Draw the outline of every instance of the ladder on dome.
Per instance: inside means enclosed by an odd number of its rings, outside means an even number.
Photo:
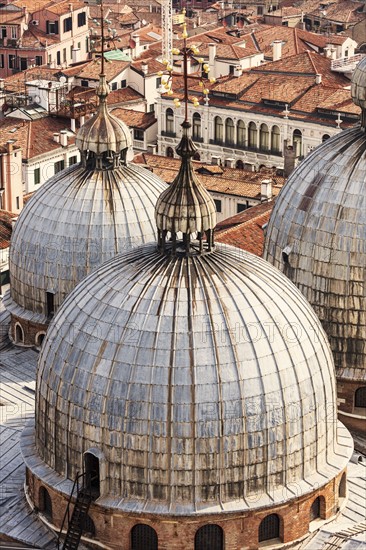
[[[60,549],[61,541],[63,539],[62,550],[77,550],[82,536],[84,532],[90,506],[95,496],[92,490],[92,479],[84,473],[80,474],[78,473],[74,481],[63,520],[57,539],[57,548]],[[63,537],[63,531],[67,521],[67,531],[65,537]],[[72,499],[76,497],[72,513],[71,512]]]

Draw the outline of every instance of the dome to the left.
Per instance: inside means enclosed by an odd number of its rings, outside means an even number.
[[[95,148],[84,142],[80,148],[83,161],[50,178],[34,195],[21,212],[12,236],[9,262],[11,281],[10,293],[5,297],[5,305],[12,317],[10,336],[16,343],[35,345],[46,331],[49,321],[67,296],[81,279],[104,262],[117,254],[156,239],[154,209],[158,197],[167,185],[159,178],[142,167],[126,162],[129,139],[115,141],[114,146]],[[105,104],[105,97],[101,97],[99,112],[92,118],[99,122],[103,117],[107,126],[115,122],[115,118],[108,113]],[[128,126],[124,135],[129,136]]]

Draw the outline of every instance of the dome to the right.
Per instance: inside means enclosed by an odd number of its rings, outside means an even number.
[[[267,229],[264,258],[281,270],[296,284],[314,308],[329,338],[335,361],[338,390],[338,406],[342,421],[354,432],[365,433],[366,403],[366,130],[366,57],[355,68],[352,80],[352,96],[354,103],[362,108],[361,123],[330,138],[310,153],[291,175],[276,201]]]

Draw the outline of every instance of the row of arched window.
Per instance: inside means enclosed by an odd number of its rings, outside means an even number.
[[[212,523],[202,526],[196,531],[194,541],[194,550],[224,550],[224,532],[221,526]],[[130,536],[131,550],[158,550],[158,536],[156,531],[149,525],[142,523],[138,523],[131,529]],[[272,513],[263,518],[258,527],[258,543],[273,540],[277,540],[282,541],[284,528],[282,519],[278,514]],[[309,523],[318,519],[325,519],[325,500],[324,496],[318,496],[312,502],[309,513]],[[39,491],[39,508],[52,522],[52,502],[48,491],[42,486]],[[83,526],[84,534],[95,535],[95,527],[91,517],[85,516]],[[340,499],[346,496],[346,474],[343,474],[340,483],[338,491]]]
[[[216,116],[214,119],[214,136],[213,140],[215,144],[224,144],[224,145],[263,151],[267,151],[279,155],[282,151],[282,147],[280,129],[277,125],[273,125],[270,130],[267,124],[263,123],[258,126],[255,122],[250,122],[246,125],[244,121],[240,120],[235,124],[232,118],[228,117],[224,121],[222,117]],[[192,136],[193,140],[202,141],[202,133],[201,116],[198,112],[194,112],[192,119]],[[298,129],[294,129],[292,136],[292,143],[297,157],[302,155],[302,132]],[[165,122],[166,134],[175,135],[174,120],[174,114],[172,108],[167,108],[165,116],[166,118]],[[325,133],[322,138],[323,143],[330,136]]]

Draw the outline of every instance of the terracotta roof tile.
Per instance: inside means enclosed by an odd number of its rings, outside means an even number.
[[[108,63],[105,63],[105,70],[106,78],[108,82],[112,80],[118,76],[121,72],[129,66],[129,62],[114,60]],[[78,75],[78,77],[82,79],[99,80],[100,68],[100,64],[94,60],[84,65],[82,69]]]
[[[0,210],[0,249],[4,249],[9,247],[12,231],[12,219],[16,218],[17,214],[4,210]]]
[[[0,133],[1,137],[0,146],[3,148],[8,140],[15,140],[15,147],[21,147],[23,160],[29,159],[53,150],[60,148],[60,144],[56,143],[53,138],[53,134],[63,130],[68,129],[65,120],[52,117],[46,117],[31,121],[22,120],[18,118],[7,117],[0,120]],[[70,142],[75,141],[72,138]]]
[[[111,105],[118,103],[133,101],[138,101],[136,100],[144,101],[144,96],[132,88],[128,86],[128,87],[111,91],[107,99],[108,104]]]
[[[199,173],[200,180],[208,191],[255,199],[260,199],[260,190],[261,182],[266,175],[263,173],[219,167],[221,172],[215,174],[209,171],[214,168],[212,165],[197,161],[193,161],[194,170]],[[178,172],[180,165],[180,159],[174,159],[145,153],[134,158],[134,162],[143,163],[157,175],[168,183],[172,182]],[[273,193],[276,197],[285,181],[282,177],[274,177]],[[208,171],[205,175],[204,171]]]
[[[121,108],[117,108],[112,111],[113,115],[125,122],[128,126],[132,128],[147,129],[157,121],[155,117],[154,113],[150,112],[146,113],[138,111],[130,110]]]
[[[216,241],[238,247],[254,254],[262,257],[264,245],[265,233],[263,227],[269,220],[274,203],[273,200],[267,202],[254,206],[233,217],[227,219],[217,225],[215,237]]]

